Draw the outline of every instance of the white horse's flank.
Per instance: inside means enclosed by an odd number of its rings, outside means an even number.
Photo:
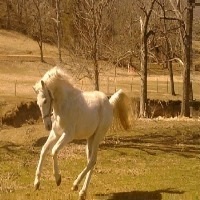
[[[41,172],[44,158],[48,150],[51,150],[53,159],[53,171],[57,185],[60,185],[61,181],[61,176],[58,167],[57,154],[61,148],[74,139],[87,139],[87,145],[86,149],[87,159],[87,165],[74,181],[72,189],[77,191],[79,183],[86,177],[82,188],[79,193],[80,199],[85,199],[87,190],[91,177],[93,169],[97,159],[97,153],[99,144],[112,123],[113,115],[118,116],[119,120],[124,128],[125,129],[131,128],[129,103],[127,103],[128,98],[121,89],[117,92],[108,100],[107,96],[103,93],[98,91],[88,92],[84,92],[74,87],[69,78],[61,69],[54,67],[46,73],[40,81],[35,84],[34,88],[37,93],[37,102],[40,108],[45,127],[50,133],[48,138],[41,151],[40,157],[36,172],[34,184],[35,189],[39,189]],[[50,115],[53,108],[53,116]]]

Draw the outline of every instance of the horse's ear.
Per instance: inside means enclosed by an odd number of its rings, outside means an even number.
[[[45,86],[45,84],[43,80],[41,80],[41,83],[43,89]]]

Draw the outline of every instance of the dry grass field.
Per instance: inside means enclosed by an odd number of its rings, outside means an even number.
[[[200,200],[200,123],[199,119],[182,119],[177,118],[173,119],[136,120],[132,131],[126,132],[120,131],[116,132],[110,131],[102,142],[99,150],[98,161],[92,179],[87,198],[89,200]],[[84,166],[86,162],[85,153],[85,141],[77,141],[66,146],[59,154],[59,164],[62,175],[62,182],[60,187],[56,186],[52,173],[52,163],[50,154],[46,159],[41,182],[41,189],[38,191],[34,191],[33,184],[34,176],[41,148],[48,134],[44,129],[42,122],[40,121],[34,124],[24,124],[21,128],[16,128],[5,126],[0,126],[0,199],[7,200],[24,200],[28,199],[33,200],[74,200],[78,198],[78,193],[70,191],[73,181]],[[38,80],[45,71],[57,64],[57,53],[56,48],[46,44],[45,49],[46,63],[39,62],[39,50],[36,43],[24,36],[17,33],[0,30],[0,116],[20,102],[25,101],[35,100],[35,95],[32,89],[32,85]],[[122,88],[133,96],[138,96],[139,92],[139,76],[127,74],[126,69],[118,69],[117,83],[115,86],[114,74],[114,70],[110,67],[102,63],[106,70],[102,70],[101,87],[104,92],[113,93],[115,89]],[[149,87],[149,93],[150,97],[155,98],[170,99],[170,95],[166,92],[166,73],[159,76],[160,80],[159,84],[165,85],[157,90],[157,77],[151,72]],[[74,58],[70,57],[68,52],[64,52],[65,65],[62,66],[74,76],[74,82],[83,89],[92,89],[91,81],[87,79],[79,80],[75,79],[78,73],[75,73],[76,69],[70,70],[71,65],[79,67]],[[176,72],[176,87],[179,88],[179,94],[174,98],[181,98],[181,78]],[[195,74],[195,98],[200,99],[198,88],[199,75]]]

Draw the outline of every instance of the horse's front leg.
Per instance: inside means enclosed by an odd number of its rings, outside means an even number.
[[[52,150],[53,166],[53,174],[54,174],[57,186],[59,186],[61,182],[61,177],[58,166],[57,155],[60,149],[62,148],[68,143],[72,141],[72,139],[69,134],[63,133],[57,142],[54,146]]]
[[[52,129],[51,131],[48,138],[46,142],[43,146],[41,151],[39,160],[38,165],[36,171],[34,183],[34,186],[36,190],[39,189],[40,183],[40,178],[43,164],[44,160],[45,157],[49,149],[50,150],[51,150],[53,146],[56,142],[57,141],[57,137],[54,131]]]

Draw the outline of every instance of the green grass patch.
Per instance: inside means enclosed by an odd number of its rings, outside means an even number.
[[[112,200],[132,200],[136,199],[169,200],[173,199],[190,200],[195,200],[200,199],[200,161],[199,157],[200,149],[200,128],[197,120],[182,121],[168,120],[137,120],[135,124],[133,131],[127,132],[110,132],[102,143],[100,148],[97,162],[89,189],[87,199]],[[0,135],[4,133],[5,140],[0,142],[0,198],[7,200],[22,199],[39,200],[44,199],[59,200],[66,199],[73,200],[77,199],[78,194],[70,190],[73,182],[78,174],[84,167],[86,163],[85,150],[85,145],[82,143],[72,143],[62,149],[58,156],[59,164],[62,175],[62,182],[60,187],[56,186],[52,172],[52,160],[50,156],[47,156],[41,180],[41,189],[38,191],[34,191],[33,184],[34,176],[41,148],[34,146],[35,142],[45,135],[42,125],[37,126],[32,133],[32,137],[24,137],[28,140],[26,146],[15,139],[14,133],[21,132],[34,127],[34,125],[15,129],[1,130]],[[23,134],[21,136],[23,142]]]

